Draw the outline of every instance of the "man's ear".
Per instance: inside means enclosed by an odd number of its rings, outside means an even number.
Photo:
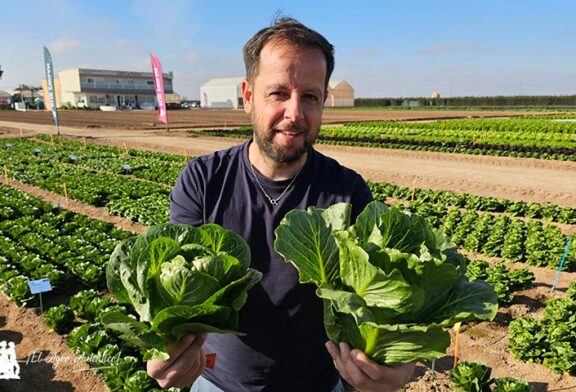
[[[241,85],[244,110],[247,114],[251,114],[252,108],[253,88],[248,81],[249,80],[243,80],[242,84]]]

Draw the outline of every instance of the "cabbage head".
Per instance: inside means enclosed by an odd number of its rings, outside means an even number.
[[[120,303],[131,304],[139,316],[139,320],[120,312],[109,312],[102,317],[102,322],[108,327],[122,333],[121,337],[145,350],[144,359],[168,359],[167,344],[178,340],[188,333],[237,333],[238,313],[247,299],[247,290],[259,282],[262,276],[260,272],[250,268],[250,250],[245,240],[240,236],[215,224],[207,224],[197,227],[188,225],[168,223],[149,227],[144,233],[126,240],[117,245],[110,258],[106,272],[108,289]]]
[[[444,329],[458,322],[493,319],[497,310],[497,297],[490,285],[483,282],[469,282],[465,275],[465,261],[445,235],[431,227],[423,218],[395,208],[389,208],[378,200],[370,203],[358,217],[354,225],[350,225],[351,205],[346,203],[335,204],[326,209],[309,208],[305,211],[294,210],[287,213],[276,230],[275,250],[299,271],[299,282],[317,285],[316,294],[324,301],[324,323],[328,338],[335,342],[347,342],[354,348],[364,351],[370,358],[385,366],[423,360],[431,360],[444,356],[450,342],[450,334]]]

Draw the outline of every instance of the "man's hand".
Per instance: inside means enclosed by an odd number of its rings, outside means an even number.
[[[347,343],[340,343],[339,346],[330,341],[325,344],[334,361],[335,365],[341,376],[344,380],[359,391],[364,392],[395,392],[409,381],[413,374],[415,369],[414,363],[390,367],[382,366],[368,358],[362,351],[355,349],[351,349]]]
[[[156,360],[151,360],[147,362],[147,371],[149,376],[157,380],[161,388],[177,387],[185,387],[191,385],[202,373],[206,363],[205,353],[202,347],[207,337],[206,334],[196,336],[190,334],[185,336],[174,346],[169,349],[170,358],[166,361]]]

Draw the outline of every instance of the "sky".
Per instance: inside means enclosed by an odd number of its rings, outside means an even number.
[[[39,86],[44,75],[42,46],[49,47],[56,71],[74,68],[85,68],[151,72],[150,53],[158,55],[164,72],[173,71],[175,92],[188,99],[198,99],[200,86],[212,78],[243,76],[245,72],[242,57],[242,47],[255,32],[271,24],[276,14],[292,17],[321,33],[334,45],[336,64],[332,80],[347,80],[354,88],[356,98],[399,97],[430,97],[434,90],[443,96],[548,95],[574,95],[576,89],[576,0],[458,0],[365,1],[273,0],[93,0],[26,0],[0,2],[0,67],[4,72],[0,85],[0,90],[11,92],[21,84]]]

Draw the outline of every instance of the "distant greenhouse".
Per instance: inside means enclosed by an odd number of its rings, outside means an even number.
[[[211,79],[200,88],[201,108],[214,108],[237,109],[243,107],[241,84],[244,79],[243,77],[231,77],[227,78],[217,78]]]

